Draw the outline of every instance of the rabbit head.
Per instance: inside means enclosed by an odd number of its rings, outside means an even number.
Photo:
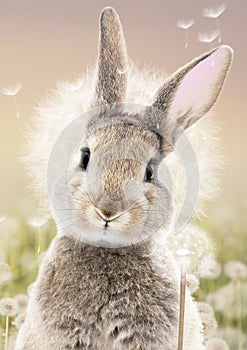
[[[159,164],[172,151],[183,132],[206,114],[214,104],[221,91],[232,60],[232,49],[227,46],[221,46],[195,59],[178,70],[165,81],[157,91],[153,91],[153,103],[149,106],[140,106],[127,104],[125,98],[128,87],[128,59],[120,20],[114,9],[107,7],[102,11],[100,21],[100,38],[98,63],[96,71],[95,92],[91,105],[92,109],[85,127],[86,131],[85,137],[75,152],[69,175],[58,183],[54,192],[53,199],[63,213],[59,221],[60,226],[65,230],[92,244],[113,247],[138,243],[150,237],[161,228],[168,229],[172,219],[173,206],[172,193],[158,175]]]

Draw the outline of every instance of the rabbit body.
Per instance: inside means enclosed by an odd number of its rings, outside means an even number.
[[[179,295],[180,275],[178,265],[166,247],[165,236],[171,231],[173,218],[173,205],[172,194],[158,178],[158,169],[161,162],[174,148],[183,131],[204,116],[214,104],[221,90],[231,62],[232,50],[226,46],[219,47],[195,59],[177,71],[161,85],[154,95],[151,105],[141,107],[139,111],[127,110],[122,104],[127,102],[129,73],[126,50],[120,21],[114,9],[106,8],[101,13],[99,54],[94,93],[90,107],[100,106],[100,113],[94,111],[87,127],[89,137],[84,141],[80,163],[73,167],[68,177],[61,175],[62,169],[60,162],[75,135],[69,132],[69,143],[62,139],[62,154],[58,157],[52,157],[50,162],[58,172],[52,179],[55,183],[51,198],[53,215],[57,223],[59,233],[52,243],[42,263],[37,279],[30,290],[30,299],[25,322],[19,333],[15,349],[24,350],[176,350],[178,342]],[[201,323],[192,296],[187,292],[185,310],[185,325],[184,350],[200,350],[204,349]],[[64,214],[60,217],[54,208],[58,209]],[[35,154],[34,164],[39,165]]]
[[[31,292],[27,320],[20,332],[16,350],[39,350],[43,349],[52,350],[70,349],[115,350],[127,350],[132,349],[141,350],[172,350],[177,348],[179,289],[179,275],[176,263],[168,252],[163,252],[161,256],[150,250],[150,244],[116,249],[108,249],[87,245],[70,236],[59,236],[53,242],[41,267],[38,278],[32,287]],[[190,326],[186,330],[187,345],[184,349],[202,349],[202,337],[200,333],[200,322],[195,310],[191,307],[187,310]],[[191,304],[190,295],[186,304]]]

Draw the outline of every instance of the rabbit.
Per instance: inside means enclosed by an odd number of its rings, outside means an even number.
[[[25,321],[18,334],[15,350],[76,350],[175,350],[178,344],[180,268],[166,245],[166,236],[172,233],[175,209],[172,194],[159,177],[159,165],[174,151],[176,144],[185,131],[207,114],[217,100],[232,62],[233,50],[228,46],[222,45],[194,59],[162,82],[157,90],[153,91],[148,103],[128,104],[134,101],[126,98],[129,94],[130,68],[120,20],[115,8],[107,7],[102,10],[100,18],[100,40],[97,66],[88,82],[92,85],[90,103],[82,105],[79,101],[76,109],[71,96],[71,110],[88,111],[85,136],[75,154],[69,170],[61,168],[61,176],[53,179],[51,195],[51,210],[57,224],[58,233],[52,242],[41,264],[36,281],[30,286],[29,293],[30,300]],[[184,350],[201,350],[205,349],[201,322],[192,297],[187,291],[185,310]],[[68,126],[61,113],[61,127]],[[55,207],[60,209],[59,215]],[[42,126],[42,121],[37,125]]]

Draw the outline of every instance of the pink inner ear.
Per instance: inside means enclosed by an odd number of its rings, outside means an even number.
[[[201,62],[186,75],[183,80],[174,96],[170,109],[170,115],[176,118],[178,118],[191,110],[191,116],[196,114],[205,113],[209,110],[216,100],[220,92],[227,71],[231,60],[230,49],[227,47],[222,47],[210,56]]]

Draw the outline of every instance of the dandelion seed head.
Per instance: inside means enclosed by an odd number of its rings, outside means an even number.
[[[17,301],[12,298],[4,298],[0,300],[0,315],[4,316],[8,316],[12,317],[14,316],[18,313],[19,309]]]
[[[214,336],[215,336],[216,331],[217,327],[217,323],[214,317],[214,316],[211,315],[207,313],[200,313],[199,316],[201,320],[203,328],[203,333],[205,338],[208,339]]]
[[[216,279],[217,278],[220,276],[222,270],[221,266],[215,259],[212,255],[213,254],[208,254],[210,255],[207,255],[202,259],[199,271],[200,276],[204,278]]]
[[[3,87],[2,89],[2,93],[3,95],[12,96],[16,96],[22,88],[22,85],[19,81],[17,84],[11,87]]]
[[[12,276],[11,270],[8,264],[2,261],[0,261],[0,284],[5,282],[11,279],[12,277]]]
[[[201,314],[208,315],[213,317],[214,316],[214,312],[212,306],[205,302],[197,302],[196,304],[198,312]]]
[[[189,19],[191,20],[178,20],[177,23],[177,27],[181,28],[182,29],[188,29],[194,25],[195,24],[195,20],[193,19]]]
[[[229,350],[228,344],[227,344],[225,340],[218,338],[213,338],[209,340],[205,343],[206,350]]]
[[[189,290],[191,294],[193,294],[197,292],[199,288],[199,280],[195,275],[191,274],[187,274],[186,279],[186,285]]]
[[[212,18],[216,19],[217,18],[221,15],[223,14],[226,9],[226,3],[225,5],[224,3],[219,6],[214,8],[203,8],[203,16],[205,17]]]
[[[24,312],[26,310],[28,302],[28,298],[27,295],[23,294],[19,294],[15,296],[14,295],[14,299],[17,301],[19,308],[19,312]]]
[[[14,323],[15,327],[19,330],[23,324],[25,320],[26,314],[27,313],[23,312],[21,313],[15,317]]]
[[[207,303],[209,303],[213,308],[215,310],[219,312],[223,311],[226,305],[226,301],[220,294],[216,293],[209,293],[206,297],[205,299]]]
[[[210,43],[212,43],[220,34],[220,33],[218,29],[210,33],[198,33],[198,34],[197,38],[199,42]]]
[[[247,278],[247,266],[243,263],[239,261],[230,261],[225,265],[224,270],[225,274],[230,278],[234,280],[240,279],[243,280]]]
[[[167,245],[170,250],[174,252],[174,255],[179,264],[179,256],[177,256],[176,252],[181,249],[185,249],[185,250],[189,251],[189,262],[187,270],[188,274],[189,273],[197,274],[201,264],[201,261],[205,255],[208,255],[211,251],[211,242],[205,232],[198,227],[193,225],[187,225],[182,231],[175,235],[171,235],[167,237]]]

